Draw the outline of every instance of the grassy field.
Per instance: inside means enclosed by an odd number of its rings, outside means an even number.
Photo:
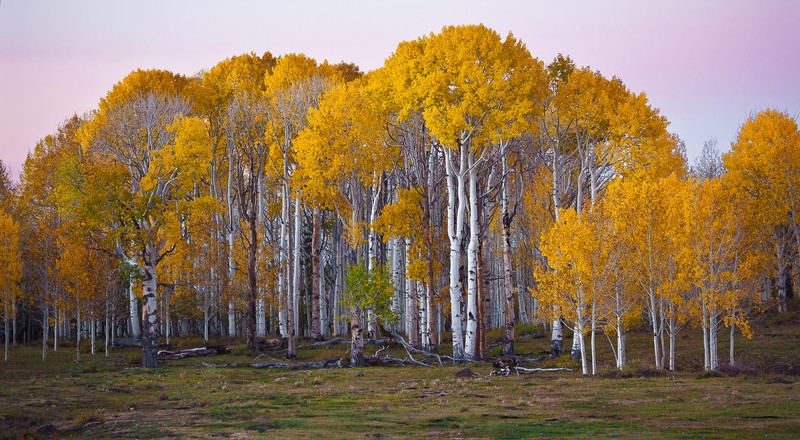
[[[598,341],[601,375],[583,378],[577,371],[489,377],[491,364],[467,364],[479,377],[458,379],[454,373],[465,366],[426,367],[379,367],[314,370],[265,370],[249,368],[254,356],[243,354],[167,361],[160,369],[146,370],[131,364],[139,358],[135,349],[115,349],[107,359],[101,355],[82,354],[80,363],[75,362],[75,347],[67,344],[42,363],[38,346],[15,347],[8,362],[0,364],[0,438],[70,437],[111,438],[266,438],[431,438],[619,437],[624,438],[788,438],[800,436],[800,323],[796,314],[786,317],[768,316],[755,323],[756,336],[750,341],[737,340],[738,358],[744,365],[724,373],[703,373],[699,330],[687,328],[679,340],[679,373],[653,372],[647,333],[645,329],[629,336],[631,367],[615,373],[609,347],[604,335]],[[326,349],[300,350],[300,361],[343,356],[347,347],[333,346]],[[533,356],[547,349],[548,341],[523,336],[517,350]],[[541,366],[575,366],[568,356],[543,362]],[[720,345],[720,357],[727,360],[727,344]],[[229,364],[225,367],[206,367],[202,363]],[[178,341],[187,348],[197,341]]]

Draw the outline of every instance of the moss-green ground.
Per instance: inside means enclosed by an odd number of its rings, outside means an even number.
[[[379,367],[314,370],[259,370],[248,367],[254,356],[230,355],[169,361],[156,370],[144,370],[129,363],[137,358],[135,349],[115,349],[109,356],[84,354],[80,363],[75,362],[75,347],[66,344],[42,363],[39,345],[15,347],[8,362],[0,364],[0,438],[41,437],[49,431],[55,435],[97,438],[239,438],[260,437],[283,438],[450,438],[610,437],[631,438],[792,438],[800,433],[800,326],[797,315],[786,317],[768,316],[755,324],[756,336],[748,342],[737,337],[737,359],[748,366],[735,374],[703,374],[699,330],[687,328],[679,339],[679,373],[653,372],[647,330],[629,336],[629,357],[632,365],[621,374],[614,373],[611,353],[605,335],[597,337],[601,375],[583,378],[578,371],[490,377],[491,364],[468,364],[480,378],[456,378],[454,373],[464,366],[431,367]],[[326,349],[300,350],[300,361],[344,356],[345,346],[332,346]],[[532,358],[548,348],[548,340],[521,337],[517,349]],[[541,366],[573,365],[567,357],[544,362]],[[217,368],[202,366],[201,362],[240,365]],[[720,343],[720,358],[727,362],[727,343]],[[196,341],[177,341],[186,348]],[[368,347],[370,354],[379,347]]]

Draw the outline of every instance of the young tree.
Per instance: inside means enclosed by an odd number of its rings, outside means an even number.
[[[10,340],[12,333],[11,328],[13,304],[17,304],[21,297],[20,285],[22,274],[22,263],[19,245],[19,226],[9,214],[0,209],[0,267],[4,267],[0,272],[0,287],[3,293],[2,301],[3,305],[4,329],[4,361],[8,361]]]

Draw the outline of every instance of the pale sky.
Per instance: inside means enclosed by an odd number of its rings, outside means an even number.
[[[74,113],[82,114],[95,108],[99,100],[132,69],[158,68],[189,75],[231,56],[248,52],[282,54],[300,51],[319,60],[355,62],[365,72],[379,67],[401,41],[438,31],[445,25],[483,23],[503,35],[513,32],[536,57],[548,64],[559,52],[571,56],[578,66],[590,66],[608,76],[618,76],[632,91],[647,93],[651,103],[671,121],[670,130],[686,142],[691,163],[708,138],[716,138],[722,150],[727,150],[749,113],[774,107],[796,116],[800,113],[800,0],[687,0],[657,1],[634,0],[486,1],[386,0],[360,1],[144,0],[0,0],[0,157],[16,177],[27,154],[37,142]]]

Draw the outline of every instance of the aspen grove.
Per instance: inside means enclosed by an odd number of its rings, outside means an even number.
[[[654,368],[675,370],[677,334],[692,333],[703,347],[706,370],[735,363],[734,336],[752,336],[749,319],[771,307],[786,312],[800,263],[800,131],[795,117],[773,109],[750,115],[725,155],[710,140],[693,166],[688,164],[683,143],[645,94],[632,91],[622,82],[560,55],[547,64],[533,57],[524,42],[481,25],[455,26],[400,44],[379,69],[363,74],[355,64],[320,62],[302,54],[237,55],[191,77],[160,70],[136,70],[118,82],[89,114],[73,116],[34,146],[16,185],[0,166],[0,305],[6,360],[18,342],[42,338],[42,360],[66,338],[100,352],[122,338],[141,342],[143,367],[157,367],[157,344],[177,336],[242,337],[252,351],[270,334],[285,339],[288,358],[294,358],[299,340],[351,339],[350,365],[364,365],[364,341],[400,334],[416,349],[445,354],[460,362],[489,358],[488,330],[502,328],[502,354],[513,356],[516,324],[541,324],[550,333],[552,356],[570,352],[586,375],[597,373],[596,353],[610,346],[619,369],[626,365],[626,335],[633,327],[651,329]],[[730,337],[728,360],[718,353],[718,340]],[[564,347],[564,334],[574,334],[571,347]]]

